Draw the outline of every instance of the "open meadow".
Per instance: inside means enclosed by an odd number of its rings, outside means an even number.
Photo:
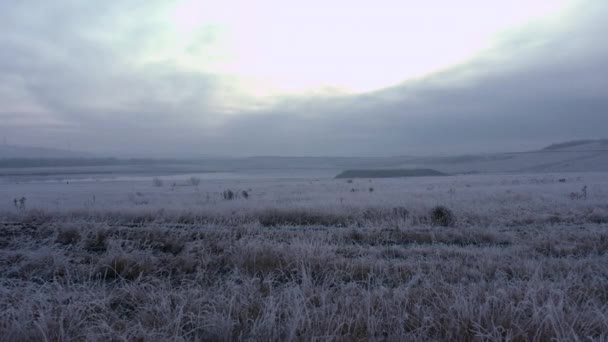
[[[468,175],[385,179],[331,179],[332,171],[294,177],[214,175],[61,179],[0,178],[0,341],[90,341],[300,340],[304,341],[355,340],[411,341],[440,340],[461,341],[480,340],[545,341],[552,340],[604,340],[608,338],[608,173]]]

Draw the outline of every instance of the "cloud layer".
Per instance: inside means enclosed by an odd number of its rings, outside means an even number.
[[[581,1],[562,17],[506,33],[489,49],[465,63],[434,74],[371,93],[353,95],[324,93],[255,98],[242,91],[243,81],[236,76],[184,68],[173,60],[165,59],[163,48],[174,47],[164,14],[170,7],[166,1],[92,2],[60,0],[42,4],[29,1],[6,0],[0,3],[0,101],[0,135],[17,144],[78,148],[106,154],[144,156],[251,155],[373,155],[440,154],[536,148],[553,141],[606,136],[608,121],[608,47],[598,39],[607,31],[608,6],[592,0]],[[201,31],[195,47],[203,50],[216,43],[217,28],[210,27]]]

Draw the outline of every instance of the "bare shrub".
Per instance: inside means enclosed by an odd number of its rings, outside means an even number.
[[[192,177],[189,179],[189,183],[193,186],[199,186],[201,182],[201,179],[198,177]]]
[[[598,208],[596,208],[589,213],[587,217],[587,221],[590,222],[598,224],[608,223],[608,213],[606,210],[602,210]]]
[[[395,207],[392,209],[392,213],[395,218],[402,219],[404,220],[409,218],[410,217],[410,213],[409,210],[403,207]]]
[[[152,181],[154,186],[157,187],[163,187],[164,185],[164,181],[162,179],[155,177]]]
[[[571,192],[570,195],[569,194],[571,200],[587,200],[588,194],[587,189],[588,189],[586,185],[581,188],[580,192]]]
[[[348,233],[347,238],[353,242],[359,244],[366,240],[366,236],[360,230],[354,229]]]
[[[588,188],[585,184],[581,190],[582,197],[585,201],[587,198],[587,194],[588,196],[587,190]]]
[[[44,224],[52,220],[53,220],[54,215],[44,210],[40,209],[31,209],[26,211],[25,210],[25,215],[22,219],[24,223],[35,225],[39,225]]]
[[[235,199],[235,194],[232,190],[228,189],[223,192],[223,196],[224,200],[231,200]]]
[[[155,270],[154,264],[149,260],[136,255],[130,255],[126,254],[111,257],[101,262],[99,266],[97,274],[103,279],[109,280],[110,279],[118,279],[120,278],[128,280],[134,280],[146,274],[152,274]]]
[[[288,266],[290,264],[288,256],[285,252],[274,248],[264,248],[264,246],[253,246],[244,250],[242,255],[233,255],[233,263],[241,268],[249,274],[253,276],[262,275],[266,275],[272,273],[278,274],[285,270]]]
[[[107,251],[107,244],[108,234],[106,231],[100,230],[101,231],[94,232],[90,238],[86,241],[84,246],[85,250],[92,252],[96,252],[98,253]]]
[[[169,253],[175,255],[179,254],[184,249],[185,245],[185,240],[169,235],[160,236],[156,235],[152,240],[152,248],[161,252],[165,253]]]
[[[74,228],[67,228],[59,231],[56,238],[55,242],[64,245],[72,245],[76,244],[80,241],[81,237],[81,235],[78,229]]]
[[[26,197],[22,197],[20,198],[16,198],[13,200],[14,206],[16,209],[21,210],[25,210],[26,208]]]
[[[449,227],[455,225],[456,219],[452,211],[446,207],[442,206],[437,206],[432,208],[430,212],[430,217],[432,225],[438,226]]]
[[[327,213],[314,212],[309,210],[267,210],[259,215],[259,221],[261,225],[266,227],[273,226],[326,226],[343,227],[347,226],[352,219],[348,217]]]
[[[386,211],[378,208],[366,208],[362,213],[362,217],[364,220],[375,221],[380,221],[386,219],[387,213],[386,215]]]
[[[129,201],[136,206],[145,205],[149,204],[149,202],[143,194],[139,192],[135,193],[136,194],[130,193],[128,196]]]
[[[245,190],[244,189],[241,193],[241,194],[244,199],[248,199],[249,197],[249,193]]]

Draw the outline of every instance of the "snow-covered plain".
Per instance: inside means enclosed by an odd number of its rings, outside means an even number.
[[[298,208],[340,213],[364,210],[366,208],[388,208],[401,207],[423,211],[435,205],[445,205],[462,214],[481,218],[491,216],[493,221],[560,215],[566,217],[583,215],[587,213],[603,214],[608,205],[608,173],[506,174],[380,179],[332,179],[334,171],[320,171],[188,174],[169,176],[125,176],[65,179],[0,179],[0,210],[20,212],[19,205],[15,206],[14,199],[26,198],[25,208],[57,212],[80,210],[105,210],[148,211],[163,210],[217,213],[243,213],[272,208],[284,209]],[[229,189],[236,194],[236,200],[224,200],[223,193]],[[586,199],[572,200],[572,193],[580,194],[586,186]],[[191,178],[201,179],[199,184],[193,186]],[[161,179],[162,185],[155,184],[154,179]],[[242,196],[243,191],[247,191],[248,199]]]
[[[41,177],[0,177],[0,340],[14,341],[121,340],[171,341],[280,340],[494,341],[605,340],[608,336],[608,173],[551,173],[474,175],[389,179],[333,179],[334,170],[277,172],[190,174],[167,176],[116,175],[65,178]],[[445,226],[432,218],[435,206],[446,206],[456,220]],[[223,197],[228,188],[239,196],[230,200]]]

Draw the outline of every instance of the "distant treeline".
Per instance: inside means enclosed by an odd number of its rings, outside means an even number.
[[[440,176],[444,176],[447,174],[431,169],[369,169],[367,170],[348,170],[343,172],[336,176],[336,178],[385,178],[408,177]]]
[[[0,168],[16,168],[39,167],[75,167],[98,166],[110,166],[133,165],[150,165],[183,164],[198,164],[202,162],[194,160],[151,159],[128,159],[106,158],[56,158],[40,159],[18,158],[9,158],[7,159],[0,159]]]

